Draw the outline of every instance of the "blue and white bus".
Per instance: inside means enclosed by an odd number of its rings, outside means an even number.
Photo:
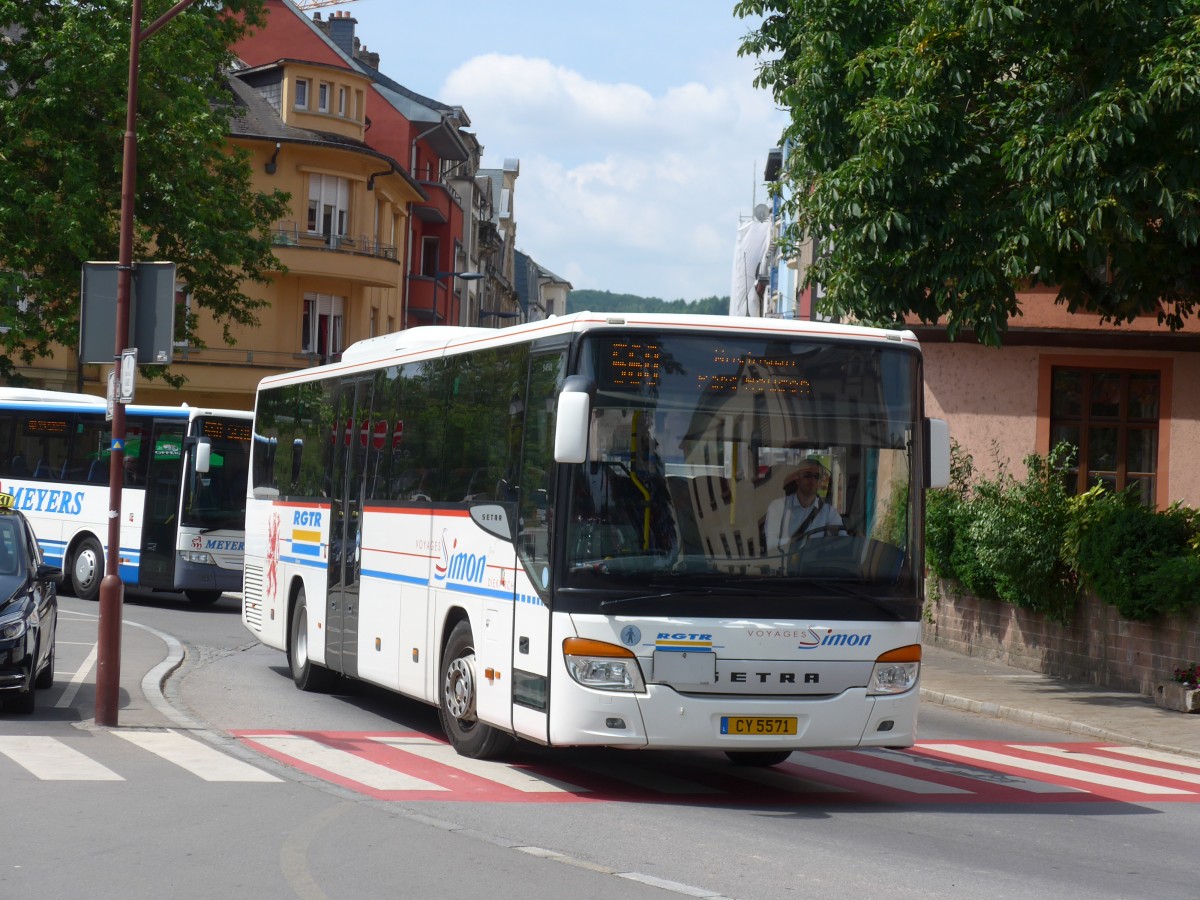
[[[123,489],[118,573],[127,586],[183,593],[195,603],[213,603],[226,591],[241,591],[245,535],[245,496],[252,419],[250,412],[189,407],[126,405],[125,481]],[[104,400],[90,395],[17,388],[0,388],[0,491],[14,495],[14,503],[31,521],[48,563],[64,567],[66,584],[79,598],[96,600],[104,573],[108,526],[111,431]]]
[[[800,747],[908,747],[915,739],[921,647],[924,489],[948,479],[950,442],[943,422],[923,417],[922,351],[912,332],[766,319],[583,313],[499,330],[432,326],[371,339],[349,347],[340,362],[263,379],[256,399],[242,618],[264,645],[286,651],[296,686],[313,691],[340,677],[362,679],[437,706],[448,741],[464,756],[495,757],[516,738],[544,745],[719,750],[739,764],[772,765]]]

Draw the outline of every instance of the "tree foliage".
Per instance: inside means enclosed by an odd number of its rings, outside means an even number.
[[[54,345],[78,347],[81,267],[86,260],[117,260],[131,16],[130,0],[0,0],[0,67],[6,87],[0,94],[0,327],[0,373],[11,377],[14,364],[50,354]],[[226,144],[232,97],[224,74],[232,60],[228,49],[245,28],[262,24],[262,0],[200,0],[140,44],[140,61],[134,261],[158,259],[176,262],[178,279],[190,286],[194,310],[204,310],[223,326],[225,342],[232,343],[230,326],[253,323],[260,303],[243,292],[244,282],[264,282],[279,265],[270,250],[268,225],[285,214],[287,194],[254,192],[248,155]],[[168,10],[175,0],[143,0],[143,27]],[[198,345],[195,315],[180,326],[188,340]]]
[[[828,253],[809,272],[827,291],[828,311],[882,324],[914,316],[927,323],[943,318],[952,337],[968,327],[985,343],[999,344],[1010,318],[1020,313],[1016,290],[1041,284],[1057,288],[1059,302],[1117,324],[1145,314],[1176,330],[1194,313],[1200,285],[1200,0],[1069,0],[740,0],[734,13],[762,23],[744,39],[740,53],[760,59],[758,80],[792,116],[783,136],[793,225],[788,241],[812,235]]]

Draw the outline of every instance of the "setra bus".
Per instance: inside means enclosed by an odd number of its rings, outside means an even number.
[[[434,705],[451,746],[466,757],[493,758],[518,738],[538,744],[721,750],[737,763],[771,766],[801,747],[901,747],[913,744],[917,711],[923,578],[923,488],[946,484],[950,445],[944,422],[923,418],[922,353],[912,332],[768,319],[582,313],[498,330],[430,325],[363,341],[348,347],[340,362],[262,380],[255,404],[242,621],[265,645],[286,651],[294,681],[303,690],[326,689],[338,675],[371,682]],[[818,529],[794,507],[823,508]],[[797,475],[807,475],[801,497],[789,492]]]
[[[119,573],[124,584],[154,590],[183,592],[193,603],[214,603],[225,591],[241,591],[244,545],[245,501],[252,414],[247,411],[127,404]],[[105,400],[89,395],[16,388],[0,388],[0,489],[15,496],[15,504],[30,520],[48,563],[63,567],[70,589],[79,599],[96,600],[104,573],[110,502],[109,491],[112,433]]]

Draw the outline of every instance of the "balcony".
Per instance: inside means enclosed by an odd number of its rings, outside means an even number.
[[[379,287],[397,287],[401,276],[397,248],[364,235],[326,235],[302,229],[297,222],[279,222],[271,231],[270,237],[275,254],[291,273],[307,275],[324,275],[346,278],[356,282]]]
[[[442,181],[418,178],[418,183],[430,199],[424,203],[414,203],[412,210],[414,217],[422,221],[441,224],[451,221],[451,211],[452,205],[458,207],[461,213],[462,202],[458,193]]]

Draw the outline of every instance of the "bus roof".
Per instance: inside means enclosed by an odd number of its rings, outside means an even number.
[[[104,412],[107,404],[105,399],[94,395],[38,389],[11,387],[0,387],[0,407],[17,408],[24,406],[50,411],[77,411]],[[223,416],[248,419],[252,418],[252,413],[244,410],[232,410],[190,406],[186,402],[178,406],[126,404],[127,413],[191,419],[200,416]]]
[[[791,319],[705,315],[582,312],[497,329],[480,327],[435,325],[416,327],[359,341],[349,346],[338,362],[265,377],[259,387],[318,378],[341,372],[401,363],[410,359],[434,356],[455,349],[485,349],[534,339],[610,327],[645,329],[654,333],[670,331],[713,330],[751,335],[778,334],[820,337],[835,340],[898,342],[915,347],[920,345],[913,331]]]

